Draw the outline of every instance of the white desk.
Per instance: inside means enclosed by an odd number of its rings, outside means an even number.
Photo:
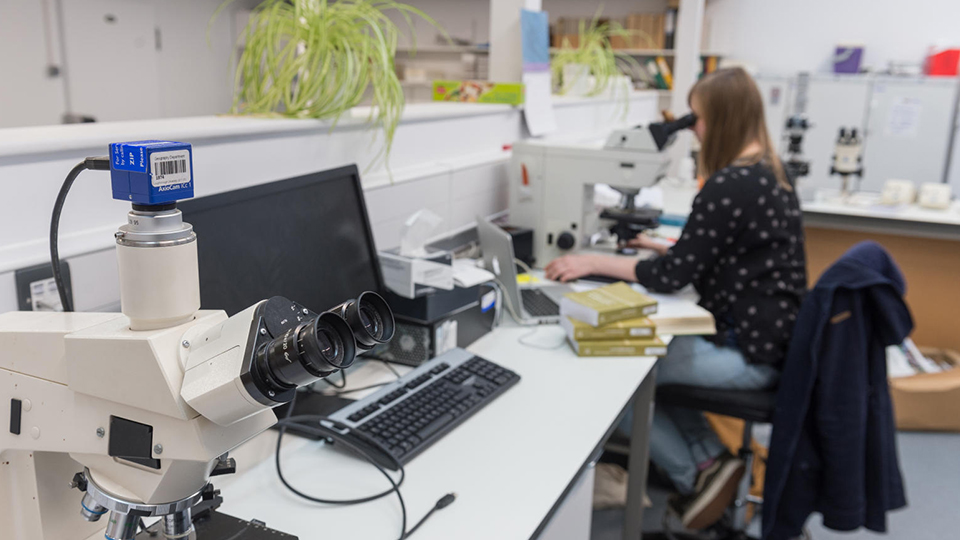
[[[408,509],[408,527],[426,513],[443,494],[457,492],[456,503],[432,516],[416,534],[415,539],[518,539],[535,537],[609,434],[635,393],[634,433],[638,434],[631,457],[631,485],[628,508],[624,538],[639,539],[647,458],[647,435],[651,418],[655,358],[577,358],[567,345],[549,351],[523,345],[517,340],[532,329],[503,326],[473,344],[468,350],[513,370],[521,376],[520,382],[420,455],[406,467],[407,477],[401,489]],[[280,484],[271,458],[228,481],[215,482],[224,495],[223,512],[247,519],[258,518],[272,527],[307,540],[318,538],[394,539],[400,535],[400,508],[394,495],[366,504],[347,507],[326,507],[300,500]],[[322,497],[341,498],[370,494],[388,488],[387,482],[370,464],[317,443],[298,440],[285,446],[283,454],[284,474],[300,490]],[[276,435],[268,431],[233,454],[242,462],[249,451],[269,452]],[[558,326],[542,326],[530,340],[559,343],[564,333]],[[351,372],[351,386],[369,383],[370,377],[357,381]]]
[[[878,204],[865,204],[857,205],[847,204],[837,201],[811,201],[802,203],[804,226],[875,233],[881,233],[951,240],[960,240],[960,201],[955,202],[950,208],[944,210],[928,209],[914,205],[885,206]]]

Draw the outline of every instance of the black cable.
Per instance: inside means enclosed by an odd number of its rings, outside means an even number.
[[[427,521],[427,519],[433,515],[433,513],[446,507],[453,503],[456,497],[455,493],[449,493],[440,499],[431,510],[426,513],[407,533],[407,537],[411,536],[421,525]]]
[[[328,396],[339,396],[382,387],[391,384],[396,381],[383,382],[357,388],[343,389],[346,385],[345,379],[342,385],[329,384],[333,387],[342,390],[329,393],[315,390],[312,386],[307,388],[312,392]],[[402,376],[388,361],[380,358],[367,356],[365,358],[383,363],[394,375],[399,380]],[[328,379],[321,379],[326,383]]]
[[[390,361],[380,358],[375,357],[371,357],[371,358],[380,362],[389,370],[394,374],[397,379],[401,378],[402,375],[391,365]]]
[[[328,377],[320,380],[325,383],[334,388],[343,390],[346,386],[346,381],[345,370],[341,369],[339,372],[341,376],[342,381],[339,385],[333,383]]]
[[[360,391],[378,388],[391,384],[396,381],[388,381],[390,382],[379,383],[361,387],[348,389],[328,394],[322,392],[318,392],[323,395],[340,396],[348,394],[355,393]]]
[[[361,449],[348,440],[345,441],[341,433],[324,427],[317,422],[311,422],[311,424],[303,424],[296,420],[282,420],[277,423],[279,427],[278,448],[287,427],[294,426],[298,431],[320,437],[329,437],[340,443],[374,465],[382,474],[386,475],[393,487],[389,489],[373,495],[352,499],[324,499],[303,493],[290,485],[284,476],[280,467],[279,450],[275,456],[275,462],[281,482],[291,491],[298,496],[312,502],[335,505],[347,505],[360,504],[373,501],[395,492],[404,480],[405,472],[401,466],[399,466],[400,474],[399,480],[395,481],[384,468],[377,463]],[[303,418],[302,415],[294,418]],[[310,417],[314,418],[324,418],[322,417]],[[389,452],[385,454],[392,456]],[[399,461],[394,464],[399,465]]]
[[[292,405],[278,424],[279,428],[275,459],[278,476],[285,487],[298,496],[312,502],[336,505],[348,505],[359,504],[379,499],[392,493],[396,494],[401,507],[402,525],[400,540],[406,539],[430,517],[435,511],[446,507],[455,500],[455,494],[448,494],[441,498],[433,508],[408,532],[406,528],[407,524],[407,514],[405,502],[399,489],[405,478],[405,470],[401,462],[378,442],[360,431],[354,431],[341,422],[319,415],[304,415],[292,416]],[[305,494],[289,484],[283,475],[280,459],[280,451],[282,438],[288,426],[296,426],[297,430],[313,435],[332,439],[375,466],[391,484],[391,488],[380,493],[356,499],[336,500],[324,499]],[[357,446],[342,433],[321,423],[325,422],[340,430],[346,430],[358,439],[380,450],[392,461],[399,471],[399,478],[396,480],[363,449]]]
[[[93,170],[110,170],[110,157],[88,157],[74,167],[66,176],[56,199],[52,214],[49,240],[50,244],[51,266],[61,303],[64,312],[73,311],[72,303],[63,279],[58,247],[59,225],[60,218],[66,197],[74,182],[81,172],[88,169]]]

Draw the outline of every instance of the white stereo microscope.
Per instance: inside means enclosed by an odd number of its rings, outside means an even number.
[[[196,236],[176,208],[176,200],[193,197],[192,150],[189,144],[153,141],[111,145],[111,157],[87,159],[70,173],[54,214],[53,233],[68,186],[82,169],[110,169],[114,198],[134,202],[127,221],[116,234],[122,313],[12,312],[0,316],[0,410],[9,414],[9,429],[0,429],[0,536],[5,540],[81,540],[104,536],[110,540],[154,538],[207,540],[218,536],[201,534],[193,528],[191,511],[217,495],[208,479],[235,469],[226,453],[277,423],[273,407],[291,401],[297,389],[351,365],[359,346],[354,336],[375,331],[374,341],[384,341],[392,335],[393,317],[385,303],[354,300],[320,315],[282,296],[264,300],[229,318],[223,311],[201,310]],[[248,524],[243,539],[293,537]],[[378,317],[381,326],[374,330],[360,319],[361,313]],[[139,532],[145,518],[162,518],[147,531]],[[55,271],[59,265],[52,233]]]
[[[830,175],[839,175],[841,179],[841,195],[845,197],[854,191],[858,191],[864,172],[862,161],[863,139],[859,136],[856,127],[848,129],[840,128],[831,162]],[[857,177],[857,189],[852,188],[849,179],[852,175]]]
[[[643,127],[613,131],[602,146],[596,143],[561,143],[531,140],[516,143],[513,148],[509,177],[509,221],[511,225],[534,229],[533,255],[538,265],[543,265],[557,257],[589,245],[596,234],[606,230],[617,236],[621,245],[644,229],[658,226],[659,211],[633,208],[634,198],[641,188],[652,186],[665,175],[669,165],[669,156],[662,151],[673,143],[676,132],[693,126],[697,120],[693,113],[671,122],[653,123]],[[597,184],[606,184],[622,194],[620,208],[599,208],[594,203],[594,191]]]

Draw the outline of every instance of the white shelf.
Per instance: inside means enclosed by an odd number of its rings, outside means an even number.
[[[465,53],[484,54],[489,54],[489,48],[433,45],[415,48],[409,47],[397,47],[397,53],[434,54],[461,54]],[[674,56],[675,51],[671,49],[613,49],[617,53],[633,56],[648,57],[659,56],[670,57]],[[720,53],[705,51],[700,56],[722,56]],[[551,47],[549,52],[553,53],[557,53],[560,49]]]
[[[672,57],[676,52],[672,49],[614,49],[614,53],[618,53],[633,56],[639,56],[643,57],[648,56],[652,57],[657,56]],[[701,52],[701,56],[722,56],[721,54],[707,51]],[[551,48],[549,52],[555,53],[562,49],[556,48]]]
[[[420,46],[415,48],[411,47],[398,47],[396,53],[431,54],[462,54],[466,53],[481,54],[489,54],[489,48],[457,46],[430,45]]]

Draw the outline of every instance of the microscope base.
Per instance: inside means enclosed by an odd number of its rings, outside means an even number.
[[[239,519],[232,516],[214,511],[210,511],[207,515],[194,521],[195,531],[188,536],[189,540],[231,540],[235,539],[250,540],[298,540],[297,536],[287,534],[267,527],[259,523]],[[163,540],[162,527],[162,521],[158,521],[136,536],[136,540]]]

